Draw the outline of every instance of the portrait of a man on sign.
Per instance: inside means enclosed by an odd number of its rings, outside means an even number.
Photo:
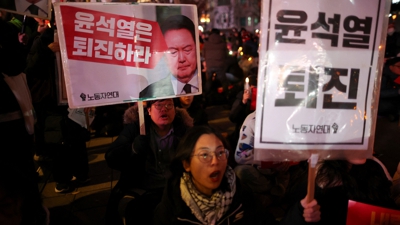
[[[44,18],[48,18],[49,16],[49,1],[47,0],[16,0],[12,1],[8,0],[0,0],[0,9],[2,9],[20,14],[33,15]]]
[[[169,74],[165,78],[151,84],[140,92],[140,98],[165,96],[186,94],[199,92],[199,84],[197,74],[197,59],[195,31],[194,22],[187,17],[182,15],[175,15],[167,18],[161,25],[161,29],[168,49],[165,54],[169,70]]]

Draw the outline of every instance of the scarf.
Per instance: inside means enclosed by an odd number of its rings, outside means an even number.
[[[195,187],[189,174],[190,173],[184,173],[180,181],[180,185],[181,195],[183,200],[190,209],[197,219],[203,224],[214,224],[228,211],[229,207],[232,202],[236,189],[236,177],[234,172],[232,168],[228,166],[225,172],[225,176],[227,179],[229,186],[229,190],[223,192],[222,190],[218,190],[210,197],[206,196],[198,191]]]

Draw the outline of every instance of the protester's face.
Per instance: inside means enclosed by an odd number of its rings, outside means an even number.
[[[183,96],[185,97],[180,97],[180,101],[182,106],[185,107],[190,107],[191,103],[193,102],[194,96]]]
[[[169,67],[172,73],[177,79],[183,83],[187,83],[192,78],[197,67],[196,50],[196,46],[192,36],[190,32],[186,29],[181,29],[177,30],[170,30],[166,32],[164,36],[166,43],[168,47],[168,51],[166,55]]]
[[[166,100],[161,100],[156,102],[152,104],[150,108],[148,108],[148,112],[153,122],[159,127],[161,127],[172,124],[173,119],[174,121],[175,113],[175,109],[174,104],[172,99],[164,99]]]
[[[390,70],[395,74],[399,76],[400,76],[400,62],[398,62],[393,65],[389,66]]]
[[[391,28],[388,28],[388,33],[387,31],[388,35],[392,35],[394,33],[395,29],[393,27],[389,27]]]
[[[192,153],[195,155],[201,154],[205,152],[212,153],[212,160],[208,163],[201,162],[199,156],[192,156],[189,163],[183,160],[183,164],[186,171],[191,173],[193,182],[197,190],[202,193],[208,196],[212,195],[213,191],[219,187],[224,176],[227,165],[227,159],[218,160],[214,154],[217,150],[218,151],[224,150],[224,146],[221,140],[217,138],[214,134],[203,134],[197,141]]]

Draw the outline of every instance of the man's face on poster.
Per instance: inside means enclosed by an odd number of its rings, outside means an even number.
[[[189,82],[193,76],[195,71],[197,67],[196,50],[196,46],[190,31],[186,29],[179,29],[175,30],[171,30],[167,31],[164,35],[166,43],[168,47],[168,51],[166,55],[168,65],[172,73],[180,82],[185,83]]]

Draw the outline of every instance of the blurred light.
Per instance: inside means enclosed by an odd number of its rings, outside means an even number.
[[[392,14],[392,18],[394,21],[397,17],[397,15],[395,13],[393,16]]]
[[[243,52],[240,52],[241,57],[243,54]]]
[[[229,51],[229,55],[232,55],[234,53],[231,51]]]
[[[392,0],[392,4],[395,4],[400,2],[400,0]]]
[[[202,14],[200,18],[200,22],[203,23],[209,23],[210,21],[209,15],[207,14]]]
[[[203,27],[199,25],[198,28],[201,32],[204,32],[204,28]]]
[[[256,29],[255,32],[256,34],[259,33],[259,29]]]
[[[249,56],[248,61],[251,61],[252,59],[252,57],[250,57]]]

